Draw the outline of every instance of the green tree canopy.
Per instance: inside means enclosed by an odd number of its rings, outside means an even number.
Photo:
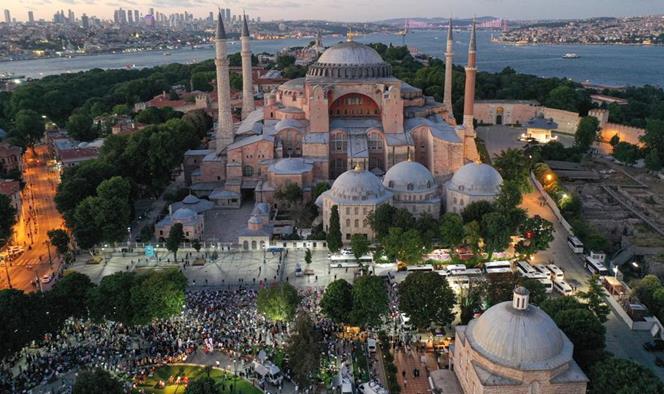
[[[169,234],[166,240],[166,248],[174,254],[174,260],[177,261],[177,252],[181,243],[184,239],[184,233],[182,223],[174,223],[169,230]]]
[[[77,272],[67,272],[64,276],[54,284],[51,290],[47,294],[47,299],[54,316],[63,321],[70,317],[86,317],[88,313],[86,306],[88,295],[95,287],[88,276]]]
[[[553,239],[553,224],[537,215],[525,220],[519,230],[520,234],[524,238],[515,245],[515,252],[526,256],[530,256],[538,251],[547,249],[550,243]]]
[[[288,283],[281,283],[276,285],[260,289],[258,293],[256,302],[258,312],[270,320],[275,321],[291,321],[295,316],[300,299],[296,289]]]
[[[480,224],[483,216],[487,214],[495,211],[495,207],[491,202],[483,200],[479,200],[481,201],[476,201],[469,204],[465,207],[461,214],[464,224],[467,224],[474,221]]]
[[[506,216],[498,212],[492,212],[482,216],[481,229],[481,233],[484,240],[484,246],[485,250],[488,254],[488,259],[490,260],[494,252],[504,251],[509,245],[512,233],[510,224]]]
[[[442,217],[440,221],[440,234],[442,245],[451,248],[460,245],[463,241],[463,221],[460,215],[452,212],[447,212]]]
[[[15,127],[11,132],[11,136],[17,144],[23,147],[33,147],[37,142],[41,140],[44,135],[45,127],[44,121],[39,113],[33,110],[27,109],[22,109],[15,115]]]
[[[420,262],[425,251],[424,245],[417,230],[413,229],[405,231],[401,228],[397,227],[393,227],[389,229],[389,234],[383,238],[382,243],[385,254],[391,259],[396,259],[407,264],[416,264]]]
[[[604,297],[604,290],[601,284],[599,275],[594,275],[588,278],[588,290],[579,293],[578,297],[586,302],[589,310],[603,323],[607,321],[607,318],[610,312],[610,308],[606,303]]]
[[[400,310],[409,316],[413,325],[419,329],[427,329],[432,324],[443,326],[450,324],[454,318],[452,310],[456,301],[455,294],[449,286],[446,279],[435,272],[414,272],[407,276],[405,280],[400,284],[398,289],[399,297],[399,306]]]
[[[11,203],[11,201],[9,197],[3,194],[0,194],[0,247],[5,245],[9,240],[12,234],[12,228],[17,220],[17,211]]]
[[[655,394],[664,392],[664,385],[652,371],[645,367],[630,360],[621,359],[613,357],[609,357],[596,363],[590,370],[589,376],[590,380],[589,391],[590,394],[604,394],[608,393],[623,394],[631,394],[635,393],[646,394]]]
[[[293,204],[297,202],[302,200],[303,196],[303,192],[299,185],[293,182],[289,182],[279,188],[274,194],[275,199],[289,204]]]
[[[596,140],[597,138],[599,127],[599,121],[596,117],[592,116],[584,116],[579,122],[575,135],[575,142],[576,146],[584,152],[588,150]]]
[[[121,381],[115,378],[107,371],[100,368],[92,370],[84,370],[79,372],[72,390],[72,394],[96,394],[100,393],[117,394],[121,394],[125,393],[125,389]]]
[[[59,254],[65,254],[68,250],[70,240],[68,234],[65,230],[61,229],[48,230],[47,234],[49,238],[50,242],[57,250]]]
[[[189,382],[184,392],[186,394],[219,394],[220,390],[215,380],[208,376],[202,376]]]
[[[83,113],[78,113],[70,116],[66,124],[67,134],[74,139],[82,141],[91,141],[98,137],[98,133],[96,128],[93,128],[93,121],[91,117]]]
[[[389,300],[386,287],[382,278],[374,276],[363,276],[356,279],[352,287],[353,309],[350,318],[352,323],[362,327],[376,327],[381,323],[382,319],[389,311]]]
[[[187,281],[183,273],[174,268],[163,271],[157,271],[142,275],[137,276],[131,290],[131,306],[133,314],[132,324],[142,325],[150,323],[154,318],[164,319],[181,314],[185,304],[185,292]]]
[[[370,243],[366,235],[362,234],[353,234],[351,237],[351,249],[354,256],[358,261],[363,256],[369,252]]]
[[[340,226],[340,221],[338,207],[337,205],[333,205],[331,209],[329,229],[327,235],[327,241],[328,249],[332,252],[338,252],[341,248],[343,244],[342,241],[342,236]]]
[[[348,323],[353,307],[353,302],[352,285],[343,279],[339,279],[330,283],[326,288],[320,303],[321,309],[322,311],[328,318],[337,323]]]
[[[322,338],[320,332],[314,326],[309,315],[305,313],[302,313],[296,318],[294,330],[287,343],[286,352],[289,358],[289,365],[292,371],[292,379],[302,388],[308,388],[315,384],[320,366],[320,360],[322,349]]]
[[[504,181],[508,181],[516,185],[517,189],[523,193],[526,193],[532,190],[529,174],[530,170],[530,162],[522,150],[510,148],[493,157],[492,164],[501,175]]]

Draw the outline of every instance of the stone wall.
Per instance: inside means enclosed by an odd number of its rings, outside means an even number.
[[[575,112],[567,111],[545,107],[541,107],[541,112],[545,118],[552,118],[558,125],[557,131],[562,133],[571,134],[575,134],[577,129],[580,118],[579,114]]]
[[[606,123],[602,128],[600,132],[600,140],[608,142],[615,134],[619,137],[621,142],[627,142],[634,145],[643,146],[643,144],[639,138],[645,134],[645,129],[612,123]]]

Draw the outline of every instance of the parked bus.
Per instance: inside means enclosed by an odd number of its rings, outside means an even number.
[[[491,262],[484,263],[484,270],[486,274],[507,274],[513,272],[512,265],[510,261],[495,261]]]
[[[589,256],[586,256],[585,261],[585,268],[593,274],[596,274],[601,276],[605,276],[609,275],[608,269],[600,262],[596,260]]]
[[[563,280],[564,278],[564,274],[562,270],[557,266],[554,264],[550,264],[545,267],[551,272],[551,273],[554,280]]]
[[[562,295],[565,296],[569,296],[573,294],[573,290],[571,286],[566,282],[562,280],[558,281],[555,281],[553,284],[554,289]]]
[[[373,259],[371,255],[365,255],[359,258],[359,262],[353,255],[339,254],[334,254],[329,257],[330,261],[330,268],[355,268],[360,266],[360,264],[367,265],[373,262]]]
[[[406,270],[409,271],[433,271],[433,266],[430,264],[425,264],[421,265],[410,265],[406,267]]]
[[[538,272],[527,262],[525,261],[517,261],[516,264],[516,268],[519,273],[523,276],[530,274],[534,274]]]
[[[571,235],[569,236],[568,237],[568,244],[570,248],[574,253],[578,254],[582,254],[584,250],[584,246],[583,243],[576,237]]]

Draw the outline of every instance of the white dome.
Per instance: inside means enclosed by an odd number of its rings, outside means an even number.
[[[327,49],[320,57],[316,63],[323,64],[350,65],[365,65],[380,64],[384,63],[382,57],[372,48],[366,45],[351,41],[347,41],[335,45]]]
[[[572,360],[573,347],[571,343],[548,315],[536,306],[529,305],[523,310],[519,310],[514,307],[512,300],[492,306],[477,319],[471,321],[466,330],[466,337],[470,342],[472,348],[483,356],[498,364],[522,370],[549,370],[557,367]]]
[[[385,189],[379,179],[370,172],[358,169],[343,172],[334,182],[329,192],[329,194],[335,202],[343,202],[356,204],[381,202],[390,198],[392,194]]]
[[[174,220],[189,220],[193,218],[195,218],[196,214],[197,213],[192,210],[187,208],[180,208],[174,212],[173,217]]]
[[[492,167],[483,163],[468,163],[455,172],[448,186],[449,190],[457,191],[468,195],[481,196],[496,196],[500,192],[500,188],[503,182],[502,176]]]
[[[191,195],[186,196],[182,201],[184,204],[193,205],[191,204],[196,204],[201,201],[200,200],[200,199],[195,196],[190,194]]]
[[[426,191],[434,188],[436,184],[432,174],[426,167],[419,163],[414,161],[408,160],[397,164],[393,166],[388,170],[383,179],[383,185],[393,191],[405,192],[408,191]]]

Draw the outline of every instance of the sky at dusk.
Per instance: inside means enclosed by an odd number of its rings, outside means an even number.
[[[170,13],[187,11],[199,17],[204,16],[218,7],[231,8],[233,13],[239,13],[243,8],[252,17],[258,16],[265,20],[300,19],[321,19],[341,21],[370,21],[391,18],[407,17],[454,16],[458,17],[481,16],[493,16],[511,19],[560,18],[580,18],[598,16],[627,16],[664,14],[664,0],[247,0],[225,1],[201,0],[0,0],[0,9],[10,9],[13,17],[20,21],[26,20],[28,10],[33,10],[36,19],[50,20],[55,11],[72,9],[78,18],[84,13],[106,19],[112,19],[114,8],[139,9],[143,15],[151,7],[161,12]]]

